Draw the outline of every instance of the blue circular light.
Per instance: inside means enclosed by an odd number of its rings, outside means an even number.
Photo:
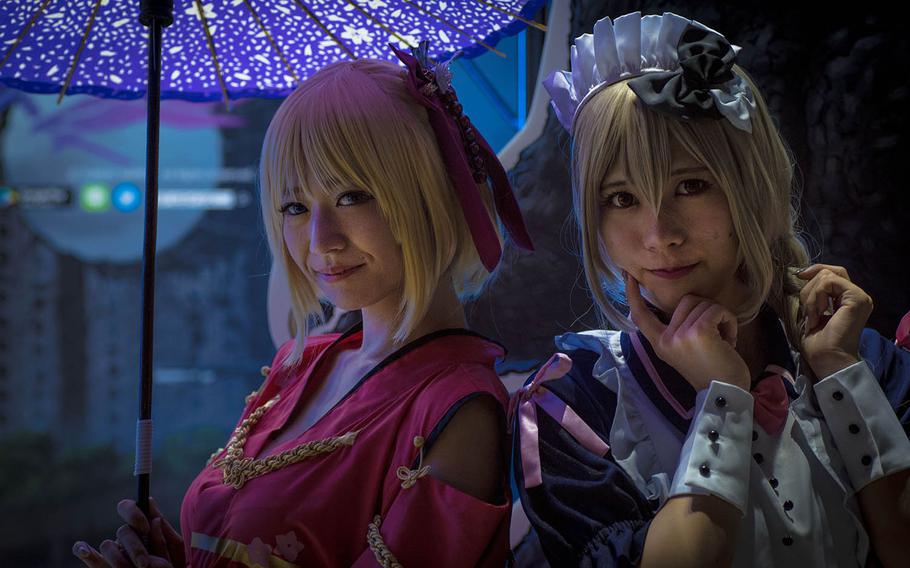
[[[118,210],[122,212],[131,212],[137,210],[142,204],[142,195],[140,190],[136,184],[129,182],[122,182],[114,187],[111,198],[113,206]]]

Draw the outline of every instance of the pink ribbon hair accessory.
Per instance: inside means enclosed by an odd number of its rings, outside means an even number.
[[[520,248],[531,251],[533,245],[507,175],[496,154],[464,113],[449,82],[447,64],[440,64],[430,69],[427,63],[392,46],[394,52],[408,70],[406,82],[410,93],[417,102],[426,108],[447,172],[452,181],[466,221],[470,229],[475,247],[486,269],[492,272],[498,264],[502,253],[498,236],[483,201],[481,188],[489,178],[496,212],[514,243]],[[415,53],[425,59],[426,46],[423,41]]]

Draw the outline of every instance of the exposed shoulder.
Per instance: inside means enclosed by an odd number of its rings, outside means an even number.
[[[424,437],[423,447],[430,475],[440,481],[487,503],[499,502],[504,490],[504,461],[507,393],[494,369],[485,365],[470,363],[458,363],[439,370],[422,385],[414,397],[407,419],[401,430]]]
[[[503,491],[505,435],[505,422],[500,404],[490,396],[474,396],[452,408],[451,413],[434,438],[430,440],[427,464],[431,466],[430,474],[442,481],[481,500],[492,503],[498,501]]]

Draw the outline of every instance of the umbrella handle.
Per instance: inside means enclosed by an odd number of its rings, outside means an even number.
[[[150,28],[148,36],[147,135],[145,214],[145,224],[143,254],[143,271],[140,359],[140,405],[137,432],[136,462],[134,472],[138,478],[138,506],[148,518],[150,511],[149,503],[151,463],[151,419],[153,351],[154,297],[157,225],[161,68],[162,30],[173,23],[173,0],[141,0],[139,21],[145,26]]]

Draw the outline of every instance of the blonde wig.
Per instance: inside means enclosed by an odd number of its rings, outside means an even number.
[[[606,253],[600,234],[601,216],[598,196],[602,182],[615,167],[625,171],[631,184],[639,189],[643,203],[658,211],[661,205],[662,190],[670,174],[672,141],[676,142],[710,172],[727,198],[737,241],[740,266],[739,275],[750,291],[749,299],[735,309],[741,323],[753,319],[766,301],[783,320],[792,344],[797,345],[796,306],[791,297],[800,288],[792,269],[808,264],[808,252],[797,230],[798,198],[793,186],[793,163],[782,139],[769,114],[766,104],[750,79],[741,68],[734,66],[734,72],[745,78],[755,95],[756,111],[752,119],[752,134],[738,129],[726,120],[699,119],[687,121],[659,113],[642,104],[624,81],[613,84],[595,95],[580,108],[575,121],[572,151],[573,206],[580,233],[580,242],[587,283],[605,323],[626,331],[633,327],[620,305],[625,304],[621,274]]]
[[[406,90],[403,70],[393,63],[365,59],[329,65],[303,83],[282,104],[271,121],[264,140],[260,164],[261,207],[271,252],[283,265],[288,278],[296,338],[295,349],[287,364],[298,362],[305,342],[308,323],[322,314],[316,282],[295,264],[283,239],[281,205],[289,200],[306,202],[313,191],[329,191],[341,184],[368,191],[375,199],[403,253],[403,287],[393,340],[399,343],[405,340],[425,315],[438,286],[449,281],[462,299],[478,294],[490,276],[482,266],[438,148],[427,114]],[[480,192],[487,197],[487,210],[492,211],[488,191]]]

